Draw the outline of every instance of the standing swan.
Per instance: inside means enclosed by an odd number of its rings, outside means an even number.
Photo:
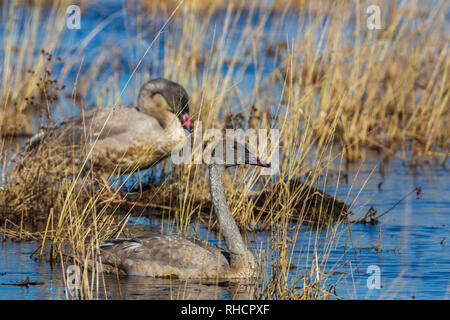
[[[177,236],[167,235],[155,236],[139,239],[116,239],[100,245],[100,252],[102,263],[107,266],[117,267],[119,271],[128,275],[159,277],[182,278],[247,278],[252,276],[256,265],[254,256],[247,248],[227,204],[224,188],[224,175],[225,165],[213,163],[209,165],[209,173],[210,191],[215,213],[228,250],[226,251],[206,241],[189,239]],[[235,156],[238,150],[245,150],[245,159],[236,163],[245,163],[265,167],[271,166],[263,162],[254,155],[244,146],[235,142],[231,142]]]
[[[152,166],[169,155],[174,148],[184,143],[186,138],[183,128],[191,131],[191,124],[189,112],[189,97],[184,88],[177,83],[161,78],[151,80],[144,84],[139,93],[137,106],[132,108],[120,105],[114,108],[107,106],[90,109],[57,125],[52,134],[52,142],[65,147],[70,151],[76,151],[75,158],[80,160],[84,156],[90,156],[87,164],[107,172],[112,172],[117,169],[122,173],[132,172],[138,169],[144,169]],[[36,146],[45,134],[40,133],[30,139],[30,146]]]

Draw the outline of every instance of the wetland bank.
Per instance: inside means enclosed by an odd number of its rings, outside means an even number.
[[[64,299],[69,298],[104,299],[342,299],[448,299],[450,271],[448,248],[450,192],[448,164],[449,146],[449,7],[446,1],[380,1],[382,30],[368,30],[366,24],[368,1],[246,1],[242,4],[187,0],[180,2],[109,1],[81,2],[81,29],[67,29],[66,1],[6,1],[1,4],[2,106],[0,113],[2,137],[0,207],[0,299]],[[225,179],[227,202],[247,245],[261,263],[255,283],[192,281],[109,275],[83,267],[94,253],[92,249],[105,239],[165,233],[204,239],[224,247],[211,207],[205,164],[173,165],[169,159],[148,170],[104,181],[93,169],[79,176],[81,164],[67,159],[51,140],[44,141],[37,151],[27,152],[27,138],[40,131],[49,131],[54,124],[98,105],[133,104],[144,81],[161,76],[183,84],[190,96],[192,122],[201,121],[204,129],[278,129],[280,134],[280,174],[268,177],[247,166],[226,172]],[[66,269],[70,265],[81,266],[81,286],[79,291],[68,290]],[[380,267],[382,288],[369,289],[367,269],[374,265]],[[372,223],[350,223],[366,216],[367,220],[383,216]],[[27,279],[40,285],[16,286]]]

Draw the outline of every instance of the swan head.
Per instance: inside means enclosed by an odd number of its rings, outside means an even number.
[[[189,96],[184,88],[177,83],[163,78],[156,78],[158,79],[153,79],[144,84],[140,90],[138,97],[138,107],[151,113],[151,108],[159,108],[168,109],[178,117],[183,127],[190,132],[192,132],[191,120],[189,110]]]
[[[271,167],[271,165],[259,158],[256,154],[252,152],[247,144],[241,143],[231,138],[227,137],[223,139],[219,139],[208,145],[206,150],[207,154],[211,155],[210,159],[208,159],[209,163],[222,164],[227,168],[239,165],[246,164],[269,168]]]

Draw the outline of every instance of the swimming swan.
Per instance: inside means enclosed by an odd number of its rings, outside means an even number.
[[[219,226],[227,247],[226,251],[206,241],[189,239],[177,236],[167,235],[152,236],[145,238],[118,239],[110,240],[100,246],[100,257],[103,265],[116,267],[122,273],[129,275],[156,277],[179,278],[247,278],[252,276],[256,265],[254,256],[247,248],[227,204],[224,188],[224,182],[223,178],[225,168],[240,163],[251,164],[264,167],[270,167],[270,165],[262,161],[253,154],[244,145],[245,153],[239,162],[235,156],[236,164],[228,165],[213,163],[209,164],[209,179],[211,196]],[[232,142],[233,151],[237,154],[238,148],[244,146],[236,142]]]

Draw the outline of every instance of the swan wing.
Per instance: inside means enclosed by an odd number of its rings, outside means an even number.
[[[135,108],[131,108],[124,106],[118,106],[114,108],[111,106],[107,106],[90,109],[76,116],[61,122],[56,128],[56,137],[63,139],[66,144],[78,145],[84,142],[95,140],[103,140],[107,138],[134,132],[144,124],[147,131],[150,127],[152,131],[162,132],[163,130],[159,123],[153,118],[140,112]]]
[[[209,278],[220,277],[229,267],[228,261],[221,253],[220,249],[210,244],[211,247],[203,243],[201,245],[190,240],[176,236],[155,236],[136,241],[137,240],[124,241],[106,246],[102,247],[102,258],[104,263],[117,265],[118,268],[123,270],[130,275],[135,275],[159,277],[194,278]]]
[[[173,119],[169,119],[169,126],[165,127],[154,117],[141,112],[136,108],[131,108],[124,106],[114,107],[99,107],[88,110],[57,125],[52,132],[56,143],[68,147],[75,152],[73,156],[79,158],[89,153],[94,165],[109,170],[113,170],[118,167],[123,172],[130,172],[139,168],[143,169],[151,166],[167,156],[174,148],[185,140],[184,132],[177,118],[173,114]],[[36,135],[32,143],[37,144],[43,135]]]

